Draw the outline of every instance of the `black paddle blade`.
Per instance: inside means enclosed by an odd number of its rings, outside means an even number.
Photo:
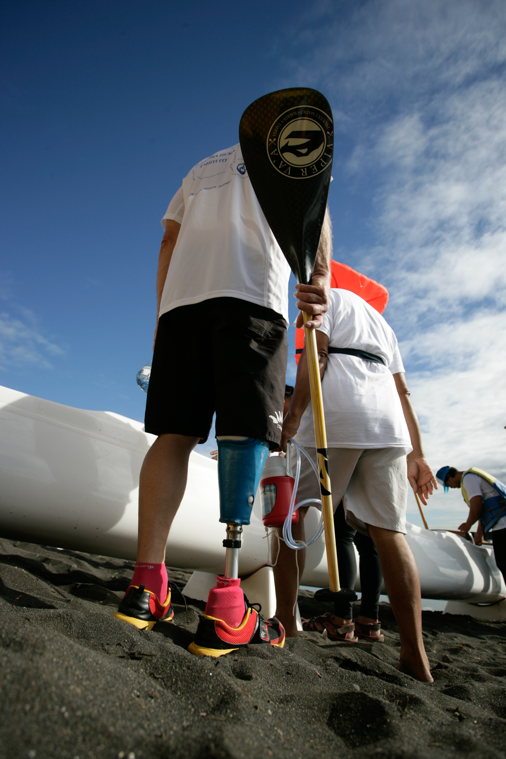
[[[305,284],[310,283],[317,252],[331,178],[334,132],[332,112],[328,102],[320,92],[308,88],[290,88],[265,95],[251,104],[242,115],[239,130],[240,142],[243,156],[253,188],[270,227],[298,282]]]

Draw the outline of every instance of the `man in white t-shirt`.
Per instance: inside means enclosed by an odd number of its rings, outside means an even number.
[[[469,508],[469,514],[467,520],[459,526],[458,530],[464,534],[468,533],[473,525],[479,520],[478,528],[475,537],[475,542],[479,545],[483,542],[483,538],[492,538],[496,563],[506,582],[506,486],[492,475],[480,469],[473,467],[465,471],[459,471],[453,467],[446,466],[437,471],[436,477],[444,484],[445,492],[450,488],[460,488],[464,500]]]
[[[227,569],[211,593],[190,651],[199,655],[219,656],[249,642],[283,646],[285,634],[277,619],[265,620],[246,602],[237,575],[237,554],[243,525],[248,525],[253,502],[267,452],[280,444],[287,355],[288,292],[289,266],[268,225],[249,180],[239,144],[201,161],[189,172],[161,220],[164,231],[157,271],[157,325],[145,420],[146,431],[158,435],[141,469],[139,497],[139,531],[137,561],[133,579],[114,616],[139,628],[152,628],[156,622],[173,619],[165,567],[165,550],[169,531],[185,492],[189,455],[198,443],[206,442],[216,412],[220,498],[220,520],[227,525]],[[298,307],[311,315],[310,327],[318,327],[328,306],[331,250],[330,222],[327,217],[322,232],[311,285],[297,285]]]
[[[316,333],[322,381],[330,475],[334,512],[342,499],[348,525],[371,536],[376,546],[389,596],[399,627],[401,639],[400,669],[421,681],[432,681],[422,639],[420,583],[416,563],[405,538],[408,481],[424,503],[437,484],[423,453],[419,425],[411,403],[395,334],[380,314],[359,296],[347,290],[332,289],[329,309]],[[283,427],[281,447],[285,451],[287,440],[293,437],[316,458],[307,363],[304,351],[300,360],[294,394]],[[282,544],[275,572],[276,587],[280,589],[276,614],[291,637],[297,634],[293,609],[298,591],[295,554]],[[304,464],[297,500],[318,496],[318,483],[310,464]],[[353,640],[354,622],[329,615],[330,621],[336,629],[336,639]],[[304,540],[304,518],[291,528],[295,539]],[[303,551],[298,551],[299,574],[303,571]]]

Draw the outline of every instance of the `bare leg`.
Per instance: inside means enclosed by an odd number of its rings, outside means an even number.
[[[297,551],[289,548],[282,539],[282,528],[278,528],[279,537],[273,536],[274,545],[273,554],[278,556],[274,570],[274,575],[277,603],[275,616],[284,626],[287,637],[297,637],[296,615],[294,609],[298,594],[298,581],[302,575],[305,563],[305,549]],[[292,535],[295,540],[305,540],[304,515],[300,514],[298,523],[292,525]],[[297,563],[299,570],[299,576],[297,579]],[[276,542],[279,548],[279,554],[276,549]]]
[[[173,521],[184,495],[187,479],[189,455],[200,439],[176,434],[164,434],[157,438],[145,457],[140,476],[139,499],[139,527],[137,557],[138,562],[164,563],[165,559],[165,552],[168,535]]]
[[[429,664],[423,644],[421,616],[421,595],[418,569],[404,534],[368,525],[369,531],[377,549],[388,594],[399,628],[401,645],[399,670],[423,682],[433,682]]]

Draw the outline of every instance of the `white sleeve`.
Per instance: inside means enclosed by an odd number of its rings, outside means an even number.
[[[320,331],[327,335],[330,343],[330,337],[333,329],[334,319],[334,301],[331,294],[329,302],[329,307],[328,311],[324,314],[323,321],[321,327],[316,330]]]
[[[396,345],[393,354],[392,359],[388,367],[391,373],[394,374],[401,373],[405,372],[400,352],[398,345],[396,340]]]
[[[481,478],[475,474],[469,473],[464,476],[463,481],[464,488],[468,496],[469,500],[474,497],[478,495],[482,497],[483,496],[481,486]]]
[[[170,202],[167,210],[161,221],[163,229],[165,230],[167,220],[174,220],[181,225],[184,213],[184,200],[182,186],[181,186]]]

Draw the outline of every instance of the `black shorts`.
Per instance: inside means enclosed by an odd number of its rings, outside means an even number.
[[[282,316],[267,308],[237,298],[214,298],[195,304],[180,307],[163,314],[159,321],[146,407],[145,426],[147,432],[157,435],[169,433],[197,437],[206,443],[216,411],[216,434],[252,437],[269,441],[273,449],[279,444],[282,425],[287,353],[286,323]]]

